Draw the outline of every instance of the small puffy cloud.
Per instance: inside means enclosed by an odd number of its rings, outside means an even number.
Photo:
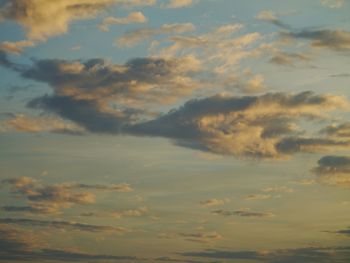
[[[66,33],[68,30],[70,23],[76,20],[80,20],[93,18],[101,12],[114,5],[135,6],[139,6],[154,5],[156,1],[152,0],[140,1],[142,0],[75,0],[63,1],[29,0],[24,1],[20,0],[9,0],[0,8],[0,14],[2,18],[13,21],[21,25],[26,30],[27,38],[31,41],[44,41],[51,37]]]
[[[23,48],[28,47],[34,46],[34,44],[32,41],[24,40],[23,41],[19,41],[15,42],[5,41],[0,43],[0,50],[5,51],[3,52],[11,53],[17,55],[21,54],[23,52]]]
[[[189,23],[177,23],[173,24],[165,24],[158,28],[149,28],[139,29],[125,33],[124,35],[117,39],[116,44],[121,47],[131,47],[146,39],[148,39],[154,36],[159,35],[179,33],[183,33],[193,31],[195,30],[195,26],[193,24]]]
[[[311,171],[317,175],[317,181],[321,183],[342,187],[346,187],[346,188],[350,187],[350,157],[346,156],[338,156],[328,155],[330,156],[325,156],[318,160],[318,166],[314,167]]]
[[[161,7],[166,8],[174,9],[175,8],[180,8],[187,7],[195,3],[197,1],[195,0],[168,0],[168,3],[161,4]]]
[[[128,16],[123,18],[109,17],[104,18],[103,22],[99,25],[99,29],[103,31],[109,31],[109,26],[112,25],[122,25],[138,23],[143,23],[147,22],[147,18],[144,16],[142,12],[133,12],[128,15]]]
[[[214,198],[212,199],[208,199],[200,202],[201,205],[205,207],[218,206],[223,205],[228,202],[229,202],[229,199],[218,199]]]
[[[223,210],[215,210],[211,212],[216,215],[229,216],[235,216],[253,218],[267,218],[275,216],[273,213],[269,212],[261,212],[251,211],[248,209],[231,211]]]

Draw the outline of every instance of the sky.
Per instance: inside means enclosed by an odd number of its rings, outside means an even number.
[[[350,261],[350,91],[350,0],[123,0],[0,0],[0,262],[185,262],[292,263],[296,262],[345,263]]]

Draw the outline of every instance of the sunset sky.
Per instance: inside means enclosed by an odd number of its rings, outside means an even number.
[[[150,262],[327,263],[347,263],[350,259],[350,0],[28,0],[0,0],[0,262]]]

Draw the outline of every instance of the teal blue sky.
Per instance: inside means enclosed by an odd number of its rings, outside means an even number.
[[[261,262],[278,263],[301,262],[350,262],[350,193],[350,124],[349,120],[350,40],[350,3],[346,0],[236,0],[26,0],[0,0],[0,199],[0,262]]]

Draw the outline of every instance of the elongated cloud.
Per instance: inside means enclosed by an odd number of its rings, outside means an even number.
[[[350,187],[350,157],[346,156],[335,156],[329,155],[331,156],[325,156],[318,160],[318,166],[314,167],[312,170],[317,176],[319,182],[331,185],[342,187]]]
[[[33,227],[43,227],[57,229],[69,229],[95,233],[102,232],[124,232],[128,231],[125,228],[108,226],[95,225],[78,223],[66,221],[54,221],[40,220],[21,218],[0,218],[0,223],[2,224],[13,225]]]
[[[273,213],[269,212],[258,212],[247,210],[238,210],[232,211],[220,210],[219,210],[212,211],[213,214],[225,216],[235,216],[253,218],[266,218],[273,217],[274,215]]]
[[[311,41],[311,46],[321,48],[326,48],[337,51],[350,51],[350,32],[344,30],[336,29],[338,30],[324,29],[320,30],[304,30],[299,32],[295,32],[283,33],[282,36],[309,40]]]
[[[99,29],[103,31],[109,31],[109,26],[112,25],[121,25],[137,23],[143,23],[147,22],[147,18],[140,12],[133,12],[128,15],[128,16],[123,18],[109,17],[105,18],[101,24],[99,25]]]
[[[81,192],[80,190],[111,191],[122,192],[130,192],[133,190],[129,184],[113,184],[108,186],[104,185],[94,185],[71,183],[48,185],[44,185],[34,179],[27,177],[6,179],[2,181],[2,185],[11,185],[11,192],[16,195],[19,195],[25,198],[29,201],[29,205],[22,207],[4,206],[3,210],[10,212],[26,212],[47,214],[59,212],[60,209],[70,207],[74,205],[87,205],[95,203],[95,194],[88,192]]]
[[[178,33],[183,33],[195,30],[195,26],[193,24],[189,23],[176,23],[174,24],[165,24],[163,25],[159,28],[151,28],[139,29],[132,31],[128,32],[121,37],[116,41],[116,44],[121,47],[131,47],[135,45],[141,41],[142,40],[148,39],[156,35],[160,35]]]
[[[195,0],[169,0],[168,3],[162,4],[161,7],[165,8],[169,8],[171,9],[176,8],[180,8],[187,7],[195,3],[197,1]]]

